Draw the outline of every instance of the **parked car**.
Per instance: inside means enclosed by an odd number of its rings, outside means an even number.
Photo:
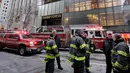
[[[38,39],[33,37],[28,33],[25,31],[16,31],[12,32],[8,32],[0,33],[0,50],[4,49],[5,48],[16,50],[20,53],[19,54],[23,56],[24,55],[29,52],[41,52],[44,47],[44,41],[42,39]]]

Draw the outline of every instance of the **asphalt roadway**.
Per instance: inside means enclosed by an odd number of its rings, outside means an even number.
[[[43,62],[45,54],[45,51],[42,51],[42,53],[30,54],[26,56],[22,56],[18,55],[19,54],[15,51],[5,50],[3,51],[1,51],[0,54],[0,73],[46,73],[44,72],[45,68],[45,62]],[[91,73],[105,73],[105,69],[106,67],[105,62],[105,58],[104,54],[100,52],[96,52],[96,53],[91,54],[90,59],[91,65],[90,69]],[[60,51],[61,58],[61,62],[62,66],[64,69],[65,70],[59,70],[57,67],[57,63],[55,63],[55,72],[53,73],[73,73],[73,68],[71,67],[71,63],[70,63],[67,61],[68,51]]]

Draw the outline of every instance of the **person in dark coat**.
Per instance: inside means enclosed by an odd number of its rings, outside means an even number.
[[[112,33],[107,33],[106,38],[103,43],[103,53],[105,54],[106,60],[106,73],[111,73],[112,69],[111,58],[111,50],[113,49],[114,45],[114,43],[112,37]]]
[[[111,54],[112,59],[113,73],[129,73],[128,70],[128,65],[129,61],[128,60],[129,52],[129,48],[125,41],[124,40],[121,36],[120,34],[116,33],[115,35],[114,33],[113,39],[116,44],[112,50],[111,53],[112,51],[112,56]]]
[[[59,52],[59,48],[61,47],[60,39],[58,35],[56,35],[56,30],[53,30],[53,32],[54,38]],[[57,57],[56,57],[58,68],[58,69],[63,70],[63,68],[61,66],[60,60],[60,56],[59,56]]]

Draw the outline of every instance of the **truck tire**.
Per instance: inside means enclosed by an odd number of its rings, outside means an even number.
[[[26,52],[26,47],[24,46],[20,46],[19,50],[19,54],[22,56],[25,56],[27,51]]]
[[[0,51],[4,50],[3,49],[1,42],[0,45]]]

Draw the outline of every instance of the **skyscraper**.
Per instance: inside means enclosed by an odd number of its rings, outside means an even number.
[[[52,0],[54,1],[48,0],[43,0],[46,1],[42,4],[44,5],[39,6],[39,17],[40,15],[42,22],[41,20],[41,25],[73,25],[94,24],[99,24],[106,28],[106,29],[116,31],[128,31],[128,22],[130,19],[130,0]]]

